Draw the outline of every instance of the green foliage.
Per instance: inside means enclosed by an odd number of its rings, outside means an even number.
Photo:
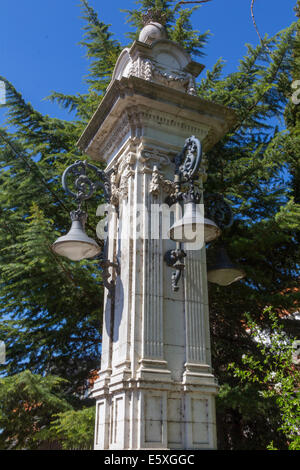
[[[288,228],[291,230],[295,230],[295,229],[299,230],[300,226],[300,204],[296,204],[293,197],[285,205],[280,207],[280,211],[276,215],[276,220],[280,227]]]
[[[72,410],[57,414],[54,421],[52,421],[49,428],[42,434],[45,440],[50,441],[58,441],[64,450],[88,450],[93,448],[94,438],[95,416],[95,408],[93,405],[92,407],[83,409],[78,411]]]
[[[84,12],[83,18],[85,19],[87,24],[84,28],[86,32],[85,34],[86,40],[80,43],[87,48],[87,58],[93,59],[90,66],[90,74],[87,81],[91,86],[90,90],[103,93],[108,85],[117,59],[122,49],[120,43],[116,40],[112,39],[113,34],[109,32],[110,25],[105,24],[99,20],[98,16],[92,8],[88,4],[87,0],[81,0],[82,5]]]
[[[227,372],[226,382],[221,385],[217,399],[217,411],[218,425],[217,429],[220,445],[220,447],[241,450],[265,450],[268,443],[272,442],[278,447],[282,449],[286,449],[286,445],[284,437],[278,430],[280,423],[280,419],[278,415],[278,410],[273,400],[262,398],[259,393],[258,387],[250,382],[240,382],[231,380]]]
[[[266,323],[270,323],[270,328],[263,331],[259,325],[248,317],[248,325],[252,339],[258,351],[259,355],[247,354],[242,355],[242,367],[235,364],[230,364],[229,369],[233,370],[234,376],[239,378],[242,383],[258,385],[258,394],[264,399],[269,401],[273,399],[280,413],[280,425],[278,429],[287,437],[289,450],[300,450],[300,397],[299,393],[300,385],[300,371],[296,367],[293,359],[294,345],[294,340],[289,338],[284,331],[283,327],[280,323],[277,315],[269,308],[264,311],[264,317],[268,316]],[[268,447],[270,449],[275,449],[273,441]]]
[[[63,379],[53,376],[42,377],[41,375],[34,375],[27,370],[14,376],[0,379],[0,448],[12,450],[37,449],[42,442],[38,437],[38,432],[48,425],[52,414],[63,412],[70,410],[71,406],[60,393]]]

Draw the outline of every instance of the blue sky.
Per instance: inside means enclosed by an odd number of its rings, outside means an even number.
[[[0,0],[0,73],[13,83],[17,90],[40,111],[55,117],[66,117],[66,113],[55,105],[43,100],[53,91],[74,94],[87,91],[87,86],[83,79],[88,69],[84,48],[77,44],[82,39],[84,22],[80,17],[81,13],[78,0]],[[207,55],[200,60],[209,70],[220,56],[227,61],[226,72],[236,71],[239,59],[245,54],[245,43],[257,44],[258,38],[251,19],[250,10],[251,0],[212,0],[212,2],[203,5],[193,16],[194,27],[202,32],[210,29],[212,36],[205,51]],[[256,0],[255,7],[256,20],[261,34],[273,35],[295,20],[294,9],[297,0]],[[101,0],[90,0],[90,4],[98,11],[101,20],[112,25],[111,29],[125,47],[127,39],[124,35],[129,28],[125,21],[125,14],[120,12],[121,8],[131,8],[135,6],[135,0],[113,0],[109,2]]]

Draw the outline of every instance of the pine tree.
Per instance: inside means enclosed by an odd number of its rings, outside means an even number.
[[[17,375],[0,379],[0,423],[1,427],[0,438],[0,448],[3,450],[20,450],[37,449],[44,442],[43,431],[48,426],[53,414],[70,411],[71,407],[67,400],[60,394],[63,379],[51,375],[44,377],[37,374],[33,374],[27,370]]]
[[[266,404],[259,396],[255,387],[250,384],[244,389],[228,369],[228,363],[242,364],[242,356],[247,352],[255,354],[255,345],[245,328],[243,313],[248,312],[257,324],[267,328],[269,322],[261,315],[265,306],[270,304],[280,317],[283,311],[293,311],[299,304],[298,279],[299,263],[299,144],[297,111],[289,104],[292,81],[295,77],[297,41],[295,24],[255,47],[250,45],[236,72],[224,77],[221,59],[198,84],[198,93],[202,98],[233,108],[238,116],[235,128],[208,153],[209,176],[205,191],[221,193],[231,205],[235,220],[233,226],[223,235],[230,257],[244,268],[247,274],[246,280],[226,288],[210,285],[210,312],[214,370],[221,386],[218,409],[219,448],[265,448],[271,440],[281,449],[287,445],[285,436],[277,432],[280,412],[276,404]],[[76,149],[76,142],[104,95],[116,60],[122,47],[86,0],[81,0],[86,23],[84,43],[90,63],[87,94],[77,95],[52,94],[50,99],[76,114],[73,120],[60,120],[41,115],[2,77],[7,87],[7,129],[0,129],[0,270],[1,274],[0,295],[0,337],[7,345],[7,363],[2,369],[3,373],[18,380],[18,375],[28,370],[51,378],[51,374],[70,380],[61,384],[64,396],[72,408],[71,415],[62,415],[52,426],[58,436],[73,439],[68,417],[90,403],[81,399],[82,387],[90,371],[99,366],[102,299],[101,278],[97,264],[92,262],[71,263],[55,256],[49,248],[56,236],[69,228],[69,213],[74,207],[61,188],[60,177],[66,167],[80,158],[85,159]],[[142,0],[137,2],[137,9],[126,11],[128,22],[133,29],[128,37],[131,42],[136,38],[142,24],[142,16],[150,7],[162,15],[170,39],[180,42],[195,58],[202,55],[209,33],[201,33],[193,29],[191,16],[195,8],[183,7],[177,1],[158,0]],[[94,237],[96,207],[102,196],[98,195],[89,204],[89,234]],[[285,114],[288,129],[279,129],[276,122]]]

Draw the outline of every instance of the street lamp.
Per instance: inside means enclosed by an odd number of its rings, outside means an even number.
[[[93,258],[97,256],[101,253],[101,249],[95,240],[88,237],[85,231],[85,225],[87,221],[87,214],[81,207],[84,201],[90,199],[99,186],[103,189],[106,200],[110,201],[110,187],[109,176],[103,171],[85,161],[78,161],[67,168],[64,172],[62,179],[62,185],[65,191],[75,199],[78,205],[77,210],[70,212],[72,223],[71,228],[67,235],[61,237],[54,242],[52,249],[55,253],[68,258],[73,261],[78,261]],[[71,190],[68,181],[70,175],[75,179],[74,184],[76,192]],[[94,171],[97,178],[95,183],[87,175],[88,170]]]
[[[110,179],[110,175],[99,169],[95,166],[85,161],[77,161],[66,169],[62,178],[62,185],[66,192],[74,198],[78,205],[77,210],[70,212],[72,223],[71,228],[67,235],[58,238],[51,247],[54,253],[67,258],[73,261],[79,261],[85,259],[98,259],[100,267],[103,269],[103,283],[111,295],[115,285],[113,281],[108,279],[112,276],[108,268],[114,268],[119,274],[119,264],[110,261],[106,258],[107,246],[102,250],[96,241],[86,235],[85,229],[85,225],[87,221],[87,213],[81,208],[84,201],[90,199],[98,188],[102,188],[106,202],[110,202],[111,194]],[[68,180],[71,176],[74,179],[73,184],[77,192],[71,191]],[[94,172],[94,177],[92,180],[87,174],[88,170]]]
[[[208,248],[207,275],[208,282],[224,286],[228,286],[244,278],[246,275],[245,271],[231,261],[228,255],[224,242],[218,241],[215,247]],[[206,209],[210,217],[214,219],[223,232],[231,227],[233,223],[233,215],[229,204],[225,201],[223,196],[219,194],[207,194],[205,198]]]
[[[187,254],[182,247],[182,243],[196,244],[196,249],[201,249],[204,244],[216,239],[221,235],[221,230],[214,221],[207,217],[201,211],[202,194],[197,191],[195,184],[195,180],[197,179],[203,155],[201,142],[194,135],[186,140],[183,150],[175,159],[175,175],[174,179],[175,193],[168,197],[166,201],[169,205],[184,203],[184,213],[183,217],[176,221],[169,230],[168,235],[170,239],[176,242],[176,249],[167,252],[164,259],[168,266],[176,268],[172,276],[172,290],[175,292],[179,290],[178,284],[183,272],[185,268],[183,261]]]
[[[192,194],[188,194],[184,206],[184,216],[171,227],[168,233],[169,238],[174,241],[182,243],[194,243],[197,239],[197,234],[203,232],[203,242],[207,243],[217,238],[221,233],[221,231],[217,225],[211,220],[206,218],[202,215],[199,207],[199,203],[197,204]]]
[[[217,239],[221,234],[223,230],[229,228],[233,222],[232,210],[221,194],[209,194],[204,197],[206,216],[201,211],[201,205],[202,195],[196,190],[194,181],[197,177],[202,159],[202,147],[199,140],[193,136],[186,140],[185,145],[182,151],[175,159],[175,176],[174,180],[175,188],[175,193],[167,198],[166,202],[170,205],[184,201],[184,213],[183,217],[176,221],[169,230],[168,235],[170,239],[176,242],[176,249],[168,251],[165,255],[164,259],[168,266],[176,268],[172,276],[172,288],[175,292],[179,290],[178,284],[183,272],[185,268],[184,259],[187,255],[186,251],[182,247],[183,242],[189,244],[191,249],[193,243],[197,242],[196,249],[201,249],[204,245]],[[245,273],[231,262],[224,248],[216,258],[216,263],[208,269],[208,280],[213,283],[226,286],[245,277]],[[185,193],[182,189],[184,186],[189,186]]]

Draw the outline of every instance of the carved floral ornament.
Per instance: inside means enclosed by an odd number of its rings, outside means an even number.
[[[128,180],[135,175],[135,169],[137,161],[140,163],[138,172],[153,175],[155,175],[159,168],[172,165],[172,161],[169,154],[161,151],[160,149],[151,148],[149,149],[138,149],[136,152],[130,151],[125,158],[121,157],[118,163],[116,163],[110,172],[111,190],[111,205],[119,206],[120,202],[128,197]],[[172,191],[174,186],[173,182],[164,179],[163,175],[159,173],[160,185],[162,184],[168,194]],[[159,195],[153,186],[153,193],[151,189],[152,187],[150,182],[150,193]]]
[[[147,57],[146,59],[139,59],[131,62],[128,74],[128,77],[133,76],[149,81],[154,81],[175,89],[181,90],[192,95],[196,95],[196,85],[195,78],[189,73],[184,71],[168,69],[163,70],[162,66],[156,61]]]
[[[176,184],[172,181],[166,178],[162,169],[165,167],[176,166],[176,156],[156,148],[149,148],[145,149],[138,149],[136,152],[130,151],[125,158],[121,158],[115,165],[110,172],[111,190],[111,204],[117,207],[120,205],[120,202],[128,197],[128,182],[130,178],[134,177],[136,164],[139,160],[139,172],[151,175],[151,179],[149,183],[149,193],[155,197],[159,196],[161,190],[169,196],[174,194],[176,190]],[[194,160],[193,151],[186,150],[186,157],[183,163],[182,170],[187,172],[196,164],[198,167],[197,178],[201,186],[207,179],[207,157],[202,153],[201,163],[196,161],[197,155]]]

